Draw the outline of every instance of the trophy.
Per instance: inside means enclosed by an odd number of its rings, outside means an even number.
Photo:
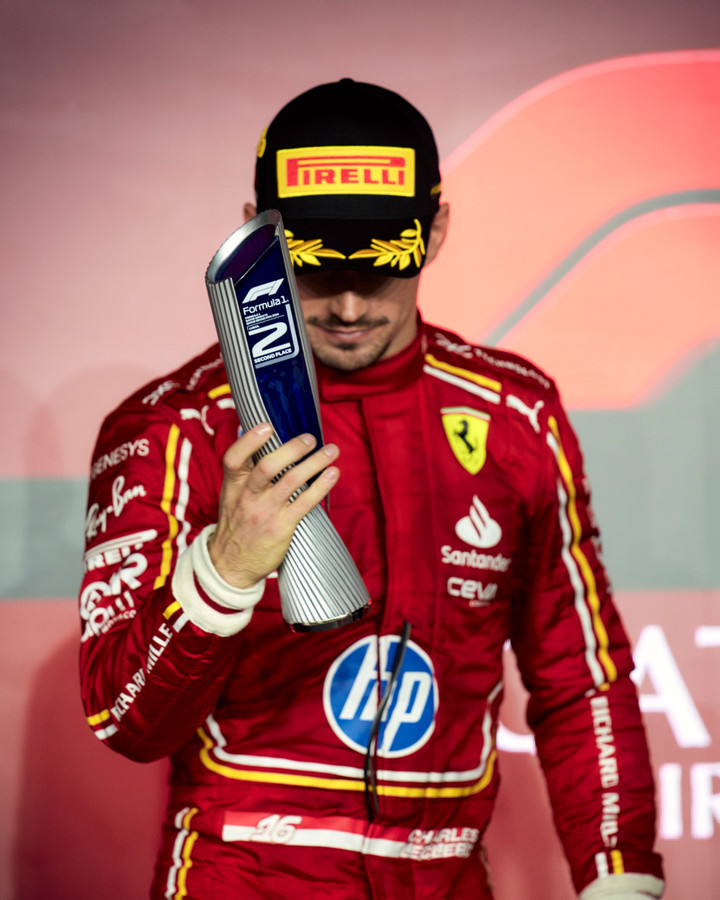
[[[271,423],[275,432],[257,454],[258,459],[305,431],[314,435],[320,447],[323,443],[316,374],[280,213],[269,209],[243,225],[222,244],[207,268],[206,285],[231,390],[242,426],[246,431],[262,421]],[[300,520],[282,563],[277,567],[283,619],[296,632],[318,631],[337,627],[362,617],[371,599],[354,562],[323,507],[319,504]]]

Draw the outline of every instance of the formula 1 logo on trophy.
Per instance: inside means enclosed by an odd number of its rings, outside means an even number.
[[[320,446],[323,442],[316,375],[281,217],[276,210],[266,210],[239,228],[223,243],[211,261],[206,274],[206,285],[231,390],[243,429],[248,430],[264,420],[272,424],[275,432],[257,455],[265,455],[301,432],[312,433]],[[321,505],[316,507],[300,521],[278,573],[283,618],[293,631],[318,631],[336,627],[362,617],[371,599],[348,550]]]

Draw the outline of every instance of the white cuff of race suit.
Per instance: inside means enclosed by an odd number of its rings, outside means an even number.
[[[662,897],[665,882],[651,875],[635,873],[624,873],[622,874],[604,876],[597,879],[585,888],[579,896],[579,900],[648,900],[646,899],[657,900]]]
[[[215,524],[204,528],[188,548],[179,555],[172,581],[173,594],[180,603],[191,622],[206,632],[225,637],[236,634],[249,624],[253,609],[264,593],[265,579],[248,588],[238,588],[229,584],[219,575],[210,558],[207,542],[215,529]]]

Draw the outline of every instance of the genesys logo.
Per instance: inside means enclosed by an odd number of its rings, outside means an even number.
[[[475,494],[468,515],[463,517],[456,523],[455,530],[457,536],[466,543],[473,547],[481,549],[488,549],[497,545],[502,537],[502,530],[499,524],[492,518],[487,509]]]
[[[361,754],[366,754],[372,725],[377,713],[380,700],[386,690],[400,644],[399,636],[390,635],[381,637],[371,636],[360,639],[340,655],[329,669],[324,684],[323,699],[325,714],[336,736],[347,746]],[[423,747],[433,733],[439,702],[439,694],[432,661],[426,652],[413,641],[409,641],[376,737],[378,756],[388,758],[408,756]]]
[[[91,480],[104,472],[108,469],[120,464],[135,456],[144,457],[148,456],[150,451],[148,438],[141,438],[133,441],[128,441],[121,444],[108,453],[102,454],[92,463],[90,475]]]

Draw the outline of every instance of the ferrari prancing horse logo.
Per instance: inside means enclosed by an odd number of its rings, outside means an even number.
[[[451,448],[455,456],[462,466],[472,475],[477,474],[484,465],[486,458],[486,443],[490,420],[490,415],[465,407],[441,408],[443,426]]]

